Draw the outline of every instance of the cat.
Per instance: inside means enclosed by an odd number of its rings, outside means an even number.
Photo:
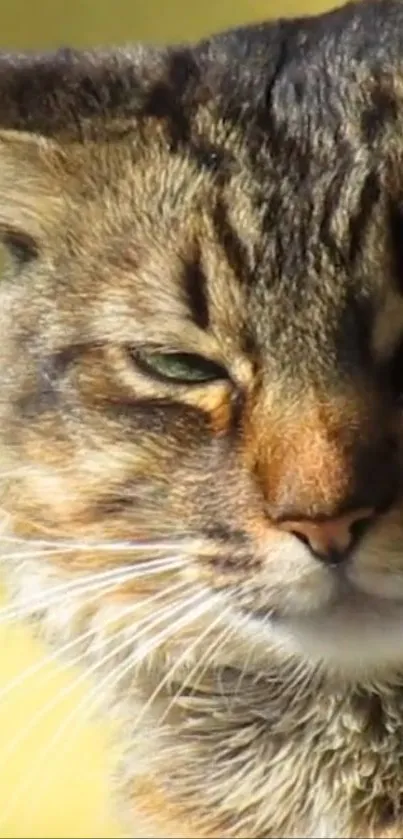
[[[67,660],[83,660],[105,714],[118,719],[120,735],[110,792],[128,836],[166,837],[397,837],[403,834],[403,6],[397,0],[363,0],[315,17],[275,21],[231,30],[190,45],[0,55],[0,229],[5,261],[0,286],[0,485],[2,566],[13,602],[7,614],[27,618],[39,634]]]

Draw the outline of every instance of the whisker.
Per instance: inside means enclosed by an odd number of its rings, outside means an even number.
[[[121,552],[152,551],[170,551],[174,548],[196,550],[201,540],[180,538],[168,540],[162,540],[156,539],[129,541],[128,540],[116,541],[112,540],[94,541],[90,539],[83,541],[72,540],[24,539],[19,537],[9,536],[0,536],[0,543],[40,547],[52,550],[56,548],[62,548],[68,551],[91,551],[104,552],[117,551]]]
[[[41,752],[39,757],[24,784],[17,789],[11,799],[7,808],[0,821],[0,825],[4,823],[16,807],[21,796],[25,796],[33,781],[34,769],[36,778],[38,770],[43,764],[49,754],[68,728],[70,732],[69,745],[71,744],[71,722],[87,704],[91,709],[100,692],[113,677],[115,683],[133,668],[134,664],[142,661],[145,655],[158,647],[160,640],[164,641],[173,635],[175,631],[185,626],[192,620],[204,613],[211,605],[210,601],[206,601],[204,593],[197,593],[189,598],[187,602],[183,602],[176,606],[176,611],[190,605],[202,597],[203,599],[195,613],[187,614],[156,635],[151,643],[143,645],[144,653],[139,659],[137,654],[128,662],[122,662],[122,669],[119,665],[110,672],[91,690],[89,695],[70,712],[58,729],[55,735]],[[98,667],[133,643],[133,638],[126,640],[95,666]],[[95,668],[93,667],[86,673],[87,677]],[[78,684],[76,680],[74,687]]]
[[[8,552],[0,557],[4,560],[23,560],[33,558],[37,558],[57,556],[67,556],[74,553],[76,549],[71,546],[66,546],[64,547],[53,547],[55,548],[46,547],[39,550],[29,550]],[[145,559],[136,560],[136,562],[140,562],[153,561],[151,558],[146,557]],[[93,550],[99,553],[99,551],[95,546]],[[149,549],[149,552],[152,557],[151,549]],[[157,557],[154,561],[158,561]],[[164,559],[161,556],[159,559]],[[1,537],[0,539],[0,545],[1,543]],[[172,552],[172,546],[171,548],[171,554]],[[114,560],[116,562],[115,557]]]
[[[4,701],[7,696],[15,689],[21,686],[25,680],[36,674],[49,664],[53,662],[62,663],[65,655],[78,644],[82,644],[85,640],[96,634],[96,627],[92,626],[88,630],[49,654],[38,662],[36,662],[25,670],[0,690],[0,702]],[[149,606],[161,600],[183,588],[185,584],[181,582],[170,587],[135,604],[131,604],[121,609],[119,614],[119,618],[123,617],[127,614],[133,614],[137,608]],[[88,655],[88,651],[86,650],[71,658],[67,663],[69,667],[75,666],[84,658]],[[104,627],[109,626],[117,617],[113,616],[104,621]]]
[[[155,700],[174,675],[179,665],[186,660],[186,658],[208,635],[225,617],[226,612],[219,614],[217,618],[210,624],[206,628],[201,635],[197,635],[189,647],[188,646],[174,662],[163,678],[158,684],[143,707],[139,715],[135,721],[134,726],[138,727]],[[174,698],[175,700],[188,681],[189,675],[181,684],[180,689]],[[173,699],[169,704],[168,708],[164,714],[164,718],[170,711],[174,703]],[[192,674],[197,668],[199,663],[198,661],[189,673]],[[161,719],[158,724],[162,724]],[[203,654],[202,660],[205,659]]]
[[[250,662],[254,653],[256,649],[256,644],[251,646],[245,659],[234,689],[232,701],[231,706],[231,710],[236,700],[240,693],[241,688],[247,672]]]
[[[199,668],[201,664],[205,664],[198,673],[198,679],[192,685],[190,695],[194,694],[198,689],[201,682],[208,668],[210,663],[209,659],[212,653],[216,654],[235,633],[235,628],[230,625],[219,635],[217,639],[214,639],[211,645],[207,648],[202,656],[197,663]],[[198,670],[194,667],[194,673],[189,674],[189,678],[185,680],[187,685]],[[181,689],[183,690],[184,685],[181,685]],[[228,609],[227,614],[230,613]]]
[[[163,573],[167,571],[175,571],[183,567],[184,563],[177,557],[170,558],[141,563],[129,568],[121,567],[103,572],[96,572],[71,581],[53,586],[49,592],[40,592],[30,600],[19,605],[11,604],[0,611],[0,622],[9,622],[34,613],[36,609],[42,606],[46,608],[56,603],[70,593],[82,594],[92,591],[101,591],[105,586],[109,586],[113,582],[116,586],[126,582],[135,581],[141,578]]]
[[[98,668],[118,654],[121,650],[119,646],[113,648],[101,661],[97,660],[93,665],[80,674],[76,680],[75,680],[43,707],[39,711],[29,722],[28,726],[21,730],[2,753],[0,764],[0,776],[6,762],[18,746],[24,739],[34,728],[64,697],[68,695],[81,684],[88,680]],[[128,631],[126,626],[116,633],[115,638]],[[162,618],[165,617],[165,612],[169,615],[172,610],[172,605],[168,609],[162,610]],[[148,625],[143,631],[139,633],[140,637],[148,631]],[[139,606],[139,604],[133,604],[133,613]],[[126,641],[122,643],[122,649],[126,646]],[[133,643],[133,637],[130,637],[130,643]],[[186,584],[182,584],[184,588]]]

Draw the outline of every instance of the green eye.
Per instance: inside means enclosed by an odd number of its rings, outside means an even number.
[[[132,351],[132,357],[143,371],[156,377],[178,383],[188,383],[192,384],[209,382],[215,380],[228,379],[228,374],[224,368],[212,361],[195,354],[187,353],[166,353],[138,351]]]

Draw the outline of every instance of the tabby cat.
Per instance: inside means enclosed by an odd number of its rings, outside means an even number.
[[[192,46],[0,56],[0,230],[6,258],[0,288],[0,443],[1,553],[16,616],[25,615],[59,653],[84,659],[105,712],[119,718],[121,742],[111,790],[129,836],[182,838],[403,836],[403,9],[399,0],[366,0],[317,17],[267,23],[223,33]]]

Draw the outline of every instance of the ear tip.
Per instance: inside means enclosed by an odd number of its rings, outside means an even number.
[[[79,135],[82,128],[80,122],[122,110],[135,114],[141,85],[141,65],[135,46],[130,50],[76,50],[69,47],[61,47],[57,51],[46,53],[0,53],[0,129],[29,131],[51,136],[60,133],[70,133]]]

